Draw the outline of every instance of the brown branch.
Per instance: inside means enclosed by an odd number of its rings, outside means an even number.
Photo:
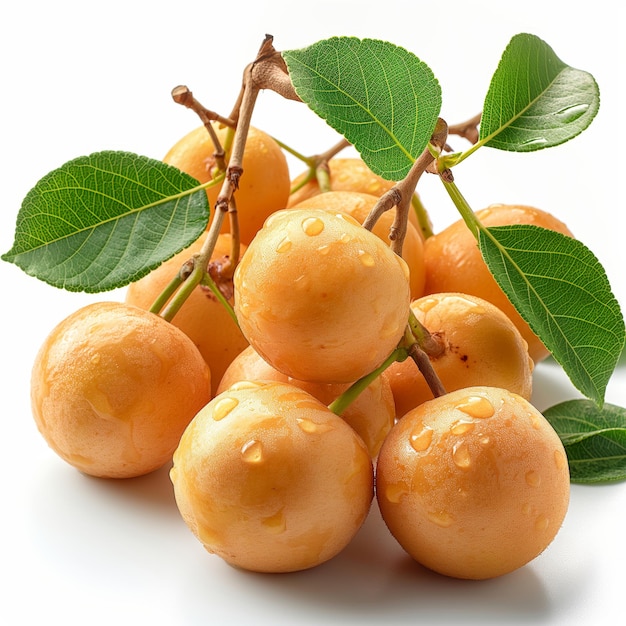
[[[449,126],[447,133],[463,137],[473,144],[478,143],[479,135],[478,127],[482,116],[482,113],[478,113],[478,114],[463,122]]]

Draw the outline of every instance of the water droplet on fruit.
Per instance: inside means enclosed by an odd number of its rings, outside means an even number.
[[[541,428],[542,424],[540,417],[535,413],[530,413],[529,416],[531,423],[532,427],[536,430],[538,430]]]
[[[99,364],[101,359],[101,356],[98,352],[91,357],[91,363],[95,365]]]
[[[292,241],[287,237],[286,237],[277,245],[276,250],[277,253],[283,253],[287,252],[291,249],[292,245]]]
[[[555,463],[557,468],[560,470],[564,469],[567,465],[567,461],[566,457],[561,450],[555,450],[554,455]]]
[[[334,428],[332,424],[328,423],[317,423],[311,420],[304,418],[297,418],[297,423],[301,430],[306,433],[311,434],[315,433],[319,434],[331,431]]]
[[[215,421],[219,421],[225,418],[240,402],[235,398],[229,397],[228,396],[218,400],[213,408],[212,416]]]
[[[358,256],[363,266],[368,267],[373,267],[375,264],[375,260],[373,256],[368,252],[361,250],[359,250]]]
[[[419,309],[425,313],[429,311],[438,304],[438,300],[435,298],[426,298],[420,300],[416,305]]]
[[[451,426],[450,431],[453,435],[457,435],[457,436],[465,434],[470,432],[474,429],[475,425],[473,422],[469,421],[460,420]]]
[[[330,245],[326,244],[321,246],[317,249],[320,254],[324,256],[328,254],[330,250]]]
[[[455,465],[461,469],[468,469],[471,465],[472,462],[469,449],[466,443],[458,443],[453,446],[452,454]]]
[[[305,234],[309,236],[316,236],[320,234],[324,229],[325,225],[323,221],[319,218],[315,217],[309,217],[304,219],[302,223],[302,228]]]
[[[495,409],[489,400],[481,396],[468,396],[465,400],[458,404],[457,404],[455,408],[475,418],[484,419],[488,418],[494,415]]]
[[[525,503],[522,507],[522,513],[525,515],[529,515],[532,513],[533,509],[530,503]]]
[[[247,442],[241,449],[241,454],[244,460],[248,463],[257,464],[263,461],[263,449],[262,444],[258,441],[253,439]]]
[[[286,530],[286,522],[284,514],[282,509],[275,514],[262,520],[262,523],[269,532],[273,534],[280,534]]]
[[[536,519],[535,523],[535,527],[537,531],[542,532],[546,531],[548,527],[550,522],[549,518],[544,515],[539,515]]]
[[[410,443],[413,449],[418,452],[422,452],[428,449],[432,442],[433,436],[433,429],[422,424],[421,423],[420,427],[415,429],[410,435]]]
[[[403,482],[392,484],[387,485],[385,492],[385,496],[389,502],[398,504],[401,501],[402,497],[409,494],[410,490],[408,486]]]
[[[429,511],[427,514],[428,519],[435,524],[440,527],[445,528],[450,527],[454,521],[454,517],[448,512],[443,510],[441,511]]]
[[[350,243],[354,238],[353,236],[347,233],[342,233],[339,240],[343,243]]]
[[[243,381],[238,381],[234,383],[229,388],[234,391],[242,390],[255,389],[262,387],[264,384],[256,381],[252,381],[242,380]]]
[[[555,113],[555,116],[559,118],[562,122],[566,123],[570,123],[575,121],[587,112],[589,105],[585,103],[569,106],[562,109]]]
[[[540,485],[541,481],[541,476],[535,471],[531,470],[526,473],[525,478],[527,484],[532,487],[536,487]]]

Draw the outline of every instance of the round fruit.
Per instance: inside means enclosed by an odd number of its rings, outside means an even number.
[[[480,298],[460,293],[440,293],[423,297],[411,303],[411,310],[426,329],[440,341],[444,349],[442,354],[431,357],[431,363],[443,386],[449,392],[468,386],[481,385],[503,388],[518,394],[530,401],[532,390],[532,374],[534,365],[528,353],[527,343],[511,320],[496,306]],[[392,364],[386,371],[393,391],[398,418],[423,402],[433,398],[433,394],[412,358]]]
[[[209,288],[198,285],[190,294],[172,320],[172,324],[178,327],[194,342],[210,368],[212,381],[213,394],[223,374],[230,363],[248,344],[237,324],[226,309]],[[165,262],[147,275],[128,286],[125,298],[126,303],[148,310],[188,259],[200,251],[206,237],[206,233],[192,245]],[[219,260],[231,254],[231,234],[221,234],[218,238],[212,256],[212,260]],[[242,256],[245,251],[246,246],[242,244],[239,249]]]
[[[195,417],[181,438],[170,474],[178,506],[184,520],[209,552],[216,554],[234,566],[259,572],[286,572],[307,569],[323,563],[337,554],[351,541],[368,514],[373,496],[373,469],[369,454],[361,439],[345,422],[307,392],[288,384],[276,382],[242,382],[217,396]]]
[[[495,304],[513,321],[527,342],[530,356],[536,363],[546,358],[549,354],[548,350],[518,313],[499,286],[489,271],[477,246],[475,238],[462,219],[426,240],[425,249],[426,281],[425,294],[444,292],[462,292],[478,296]],[[484,226],[496,226],[514,224],[532,224],[562,233],[568,236],[573,236],[565,224],[547,212],[528,206],[496,204],[475,213]]]
[[[98,302],[83,307],[60,322],[47,337],[37,354],[32,371],[31,396],[34,419],[45,440],[60,457],[84,473],[98,477],[125,478],[147,474],[170,461],[183,431],[194,416],[210,399],[210,371],[192,341],[180,330],[160,317],[133,306],[112,302]]]
[[[319,382],[350,383],[371,372],[382,363],[395,348],[404,333],[408,319],[410,298],[408,265],[376,236],[348,215],[320,210],[285,209],[272,215],[250,245],[234,273],[235,309],[243,334],[259,354],[279,371],[298,380]]]
[[[361,437],[366,445],[372,458],[376,457],[385,438],[395,421],[395,404],[390,385],[385,373],[379,376],[353,400],[341,416]],[[328,406],[350,386],[346,384],[335,384],[298,381],[283,374],[264,361],[250,345],[235,358],[223,376],[217,390],[217,394],[226,390],[236,383],[243,381],[271,380],[288,383],[303,389]]]
[[[250,242],[267,217],[275,210],[285,208],[288,202],[291,182],[286,156],[276,141],[266,133],[254,127],[250,127],[246,142],[242,163],[243,173],[239,182],[239,187],[235,193],[240,241],[246,244]],[[177,167],[203,183],[214,179],[216,164],[214,155],[215,149],[206,127],[202,126],[193,130],[178,141],[165,155],[164,162]],[[214,207],[223,184],[219,183],[207,189],[210,206]],[[213,126],[222,146],[226,144],[229,129],[214,122]],[[229,232],[230,224],[226,217],[221,232]],[[231,152],[227,149],[226,158],[227,163]]]
[[[547,420],[526,400],[505,390],[480,386],[454,391],[420,405],[397,422],[382,447],[377,464],[377,497],[382,515],[390,531],[407,553],[424,566],[447,576],[470,579],[486,579],[509,573],[534,559],[551,543],[562,525],[569,504],[570,484],[567,458],[561,441]]]
[[[380,198],[371,194],[353,191],[330,191],[313,196],[297,204],[292,208],[305,209],[323,209],[343,212],[349,214],[362,225]],[[407,263],[410,273],[411,298],[417,298],[423,295],[425,282],[424,240],[410,221],[407,225],[407,232],[403,243],[402,256]],[[381,216],[371,231],[388,245],[390,244],[389,235],[394,219],[394,212],[388,211]]]
[[[394,187],[396,182],[386,180],[372,171],[361,158],[353,157],[344,158],[334,157],[328,161],[330,187],[330,191],[351,191],[373,195],[379,197]],[[292,207],[307,199],[322,193],[316,177],[300,186],[309,173],[305,171],[295,177],[291,183],[291,188],[296,190],[290,195],[287,206]],[[415,214],[412,210],[409,214],[409,219],[421,237],[421,230]]]

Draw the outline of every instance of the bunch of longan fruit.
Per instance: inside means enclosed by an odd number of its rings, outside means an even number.
[[[170,322],[149,309],[187,259],[202,246],[205,236],[128,288],[125,302],[98,302],[73,313],[52,331],[38,352],[32,375],[32,408],[39,431],[59,456],[82,472],[107,479],[140,476],[171,463],[170,475],[180,515],[207,550],[235,566],[261,572],[286,572],[312,568],[338,555],[355,536],[375,501],[390,532],[411,557],[426,567],[452,577],[479,579],[507,574],[532,560],[552,542],[564,520],[569,500],[569,470],[562,442],[531,400],[533,367],[549,353],[513,308],[488,272],[471,233],[461,220],[436,234],[425,235],[411,215],[401,257],[391,249],[388,237],[393,216],[385,214],[371,231],[361,225],[379,198],[395,184],[376,176],[359,158],[333,158],[328,162],[330,190],[300,176],[291,179],[286,157],[275,139],[252,127],[246,144],[241,182],[236,193],[240,252],[228,296],[235,318],[204,284],[196,287]],[[215,175],[214,147],[202,126],[175,144],[163,159],[205,183]],[[441,346],[429,361],[446,392],[436,397],[413,359],[404,357],[380,368],[404,340],[410,318],[417,320]],[[531,223],[572,235],[563,224],[545,212],[530,207],[494,205],[476,214],[485,225]],[[213,259],[229,257],[233,240],[226,222],[213,251]],[[367,382],[340,415],[331,408],[336,400],[364,378]],[[219,185],[206,190],[213,207]]]

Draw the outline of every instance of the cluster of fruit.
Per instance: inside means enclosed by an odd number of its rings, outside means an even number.
[[[203,284],[196,287],[170,322],[149,310],[173,277],[202,244],[206,236],[127,288],[126,301],[93,303],[69,316],[49,334],[35,361],[32,377],[32,406],[37,425],[51,448],[80,471],[97,477],[124,478],[148,473],[169,463],[176,502],[185,521],[207,550],[238,567],[262,572],[286,572],[314,567],[338,554],[351,541],[376,501],[391,533],[413,558],[431,569],[456,578],[487,578],[511,572],[538,556],[555,537],[567,511],[570,487],[567,459],[558,435],[530,401],[534,364],[547,356],[546,349],[514,310],[487,270],[472,235],[462,221],[426,237],[414,215],[410,219],[401,257],[388,245],[392,216],[385,213],[371,231],[361,226],[380,196],[394,185],[373,174],[359,158],[332,158],[329,163],[330,190],[300,176],[292,180],[282,148],[264,132],[251,127],[246,144],[241,182],[236,192],[240,250],[230,291],[225,290],[235,315]],[[205,183],[215,174],[214,147],[204,126],[183,137],[163,159]],[[431,366],[446,393],[435,396],[413,358],[391,358],[403,342],[411,318],[426,329],[440,350],[430,355]],[[533,223],[571,235],[565,226],[547,213],[530,207],[493,205],[478,214],[483,224]],[[226,221],[213,251],[213,261],[228,258],[234,241]],[[333,403],[362,379],[367,381],[342,411],[333,411]],[[218,186],[207,189],[213,207]]]

